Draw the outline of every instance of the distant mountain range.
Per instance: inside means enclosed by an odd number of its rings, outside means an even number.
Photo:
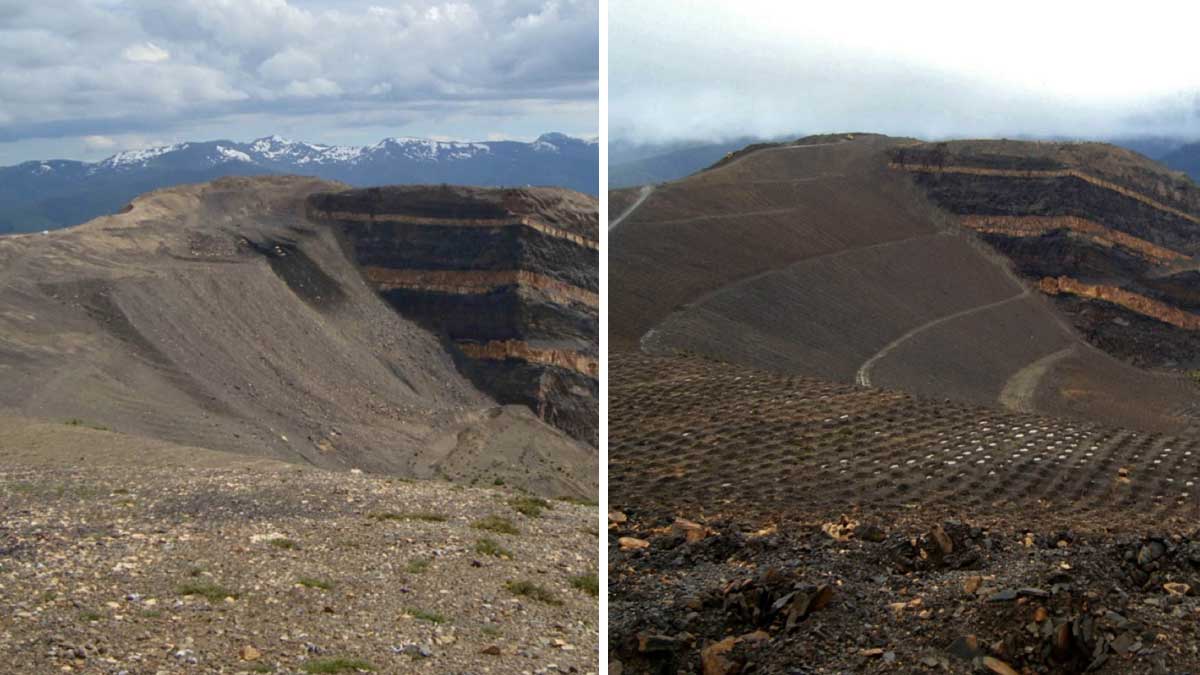
[[[659,146],[648,146],[610,147],[610,162],[608,188],[616,189],[680,179],[713,164],[729,153],[761,140],[747,137],[728,141],[713,143],[678,144]]]
[[[609,190],[678,180],[710,166],[727,154],[757,142],[781,142],[786,138],[765,139],[746,137],[730,141],[714,142],[709,141],[679,142],[660,144],[637,144],[619,140],[611,141],[609,149]],[[1200,182],[1200,143],[1172,137],[1131,137],[1100,140],[1135,151],[1168,167],[1189,174],[1194,181]]]
[[[334,146],[295,141],[272,135],[246,143],[223,140],[185,143],[120,153],[99,162],[60,160],[32,161],[0,169],[0,234],[54,229],[74,225],[118,210],[139,194],[173,185],[206,181],[229,175],[300,174],[362,186],[442,183],[485,186],[557,185],[597,196],[599,188],[599,156],[597,140],[585,140],[550,132],[529,143],[513,141],[459,142],[409,138],[388,138],[369,146]]]

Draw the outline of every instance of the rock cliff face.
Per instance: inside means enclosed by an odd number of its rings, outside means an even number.
[[[503,483],[548,496],[596,497],[598,473],[596,449],[546,422],[568,429],[595,428],[595,311],[586,301],[595,294],[596,253],[574,243],[596,226],[595,201],[567,191],[440,191],[435,188],[401,188],[341,195],[341,184],[296,177],[264,177],[179,186],[140,197],[121,213],[46,235],[0,236],[0,414],[58,424],[66,420],[160,443],[340,469],[487,485]],[[416,224],[355,218],[389,213],[413,216]],[[313,204],[330,204],[346,212],[334,220]],[[73,457],[94,455],[94,448],[68,447]]]
[[[916,144],[892,151],[890,168],[910,172],[934,203],[961,218],[960,222],[1013,261],[1015,269],[1049,295],[1092,343],[1122,358],[1150,367],[1200,367],[1200,315],[1193,313],[1200,288],[1194,284],[1200,251],[1200,189],[1186,178],[1128,151],[1101,144],[965,141],[961,142]]]
[[[461,370],[480,387],[503,403],[528,405],[545,421],[592,445],[598,444],[598,219],[595,200],[577,193],[554,189],[493,190],[455,187],[407,186],[312,195],[308,202],[308,215],[313,220],[335,225],[351,258],[359,265],[367,279],[397,311],[442,335],[452,347]]]

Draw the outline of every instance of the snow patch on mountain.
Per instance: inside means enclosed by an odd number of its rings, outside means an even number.
[[[237,150],[219,145],[216,147],[219,157],[218,162],[223,161],[236,161],[252,163],[253,159],[247,153]]]
[[[116,168],[143,165],[150,160],[168,153],[188,148],[190,144],[183,143],[138,150],[126,151],[118,153],[100,163],[101,166]]]
[[[498,153],[504,154],[521,145],[537,153],[559,153],[572,145],[595,145],[597,139],[583,140],[557,133],[546,133],[531,143],[507,142],[496,143],[452,141],[405,137],[390,137],[368,146],[327,145],[297,141],[274,135],[243,143],[224,141],[217,143],[184,143],[120,152],[100,162],[88,165],[87,176],[106,169],[126,170],[147,168],[153,160],[187,149],[209,149],[200,159],[214,165],[229,162],[237,162],[273,168],[312,166],[353,166],[366,162],[384,162],[397,159],[421,162],[451,162],[469,160]]]

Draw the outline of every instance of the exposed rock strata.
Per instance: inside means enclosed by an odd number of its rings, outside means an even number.
[[[1045,277],[1039,283],[1039,290],[1049,295],[1056,295],[1066,293],[1116,304],[1132,311],[1187,330],[1200,330],[1200,316],[1180,310],[1165,303],[1113,286],[1087,284],[1067,277]]]
[[[501,402],[527,405],[543,418],[582,440],[597,444],[598,348],[598,219],[594,201],[563,190],[485,190],[442,186],[375,189],[316,195],[309,200],[309,217],[336,225],[353,259],[363,268],[366,279],[401,313],[442,334],[457,350],[462,371]]]
[[[1194,330],[1200,320],[1188,310],[1196,293],[1183,275],[1196,267],[1200,251],[1200,190],[1189,181],[1133,153],[1098,144],[1064,144],[991,141],[966,141],[910,146],[893,151],[889,167],[909,172],[934,203],[959,217],[963,226],[983,234],[983,239],[1012,260],[1017,271],[1053,297],[1088,341],[1122,358],[1137,356],[1139,364],[1165,366],[1200,363],[1200,342],[1177,332]],[[1131,315],[1154,320],[1130,322]],[[1086,311],[1087,303],[1096,304],[1096,311]]]
[[[1017,237],[1039,236],[1061,229],[1087,235],[1093,241],[1105,247],[1120,246],[1154,263],[1165,264],[1188,259],[1186,255],[1108,227],[1091,220],[1075,216],[1012,216],[990,215],[967,215],[962,217],[962,225],[980,232]]]

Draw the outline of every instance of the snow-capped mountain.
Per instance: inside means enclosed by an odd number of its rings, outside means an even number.
[[[446,183],[488,186],[517,185],[553,185],[598,195],[599,157],[597,142],[550,132],[529,143],[513,141],[464,142],[409,138],[387,138],[368,146],[342,146],[318,144],[270,136],[244,143],[224,140],[193,142],[122,152],[95,163],[62,160],[32,161],[0,169],[0,233],[37,231],[73,225],[117,210],[141,193],[175,184],[205,181],[228,175],[294,174],[312,175],[360,186],[411,183]]]

